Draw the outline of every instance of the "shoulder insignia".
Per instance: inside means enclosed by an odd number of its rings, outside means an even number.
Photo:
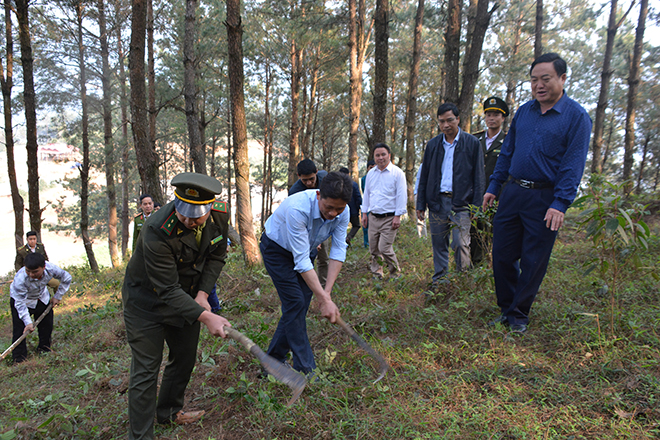
[[[217,243],[223,239],[223,236],[221,235],[217,237],[212,240],[211,241],[211,245],[213,245]]]
[[[177,222],[176,212],[174,210],[172,213],[166,220],[163,224],[160,229],[164,230],[168,236],[171,235],[172,232]]]
[[[215,211],[225,213],[227,213],[226,202],[218,201],[217,200],[213,203],[212,210]]]
[[[142,213],[139,213],[133,217],[136,219],[139,218],[143,215]]]

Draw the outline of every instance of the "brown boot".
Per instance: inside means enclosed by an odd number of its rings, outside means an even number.
[[[173,418],[173,423],[181,425],[189,424],[198,422],[205,414],[205,410],[195,411],[189,411],[185,412],[181,410],[176,414],[174,420]]]

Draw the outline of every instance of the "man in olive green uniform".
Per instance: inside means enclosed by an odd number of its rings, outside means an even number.
[[[27,244],[18,248],[15,260],[15,270],[17,271],[21,269],[24,265],[24,258],[30,253],[39,253],[44,255],[46,261],[50,260],[49,259],[45,249],[45,246],[37,241],[37,233],[34,231],[30,231],[26,233]]]
[[[153,213],[155,209],[155,205],[152,198],[149,194],[142,194],[139,200],[140,213],[134,217],[133,245],[132,248],[134,254],[140,231],[142,227],[146,221],[149,216]]]
[[[494,170],[504,140],[506,136],[502,128],[506,117],[509,115],[509,108],[505,101],[498,97],[492,96],[485,100],[483,104],[484,110],[484,119],[486,123],[487,129],[474,134],[480,142],[484,155],[485,175],[487,185]],[[480,263],[489,251],[486,247],[483,238],[474,226],[471,227],[471,260],[474,266]],[[485,225],[478,223],[478,230],[485,230]]]
[[[225,263],[228,223],[226,204],[215,200],[215,195],[221,192],[221,184],[213,177],[192,173],[184,173],[173,177],[171,184],[176,187],[174,200],[148,218],[141,230],[135,252],[127,266],[123,289],[124,317],[128,339],[132,352],[131,374],[129,388],[129,439],[153,439],[154,412],[159,423],[191,423],[200,419],[204,411],[183,412],[185,390],[195,364],[201,322],[205,324],[212,335],[225,337],[223,327],[231,325],[226,319],[211,312],[207,298]],[[164,371],[158,399],[156,393],[164,342],[169,346],[169,359]]]

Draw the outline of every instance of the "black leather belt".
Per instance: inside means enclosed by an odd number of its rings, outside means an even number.
[[[440,196],[445,197],[452,197],[453,193],[451,192],[440,192]]]
[[[393,212],[379,214],[371,212],[370,214],[371,214],[377,218],[382,218],[391,217],[395,215],[395,213]]]
[[[531,189],[541,189],[550,188],[555,185],[551,182],[535,182],[527,180],[521,179],[516,179],[512,177],[512,180],[522,188]]]

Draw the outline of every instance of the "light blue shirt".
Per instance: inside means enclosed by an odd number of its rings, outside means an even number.
[[[332,244],[328,258],[344,263],[346,256],[346,233],[350,218],[350,211],[347,206],[343,212],[332,220],[325,220],[321,217],[317,197],[317,190],[307,190],[292,195],[285,199],[282,203],[268,219],[265,225],[265,232],[268,238],[293,254],[294,264],[294,270],[301,273],[313,270],[310,253],[331,236]]]
[[[28,276],[25,271],[25,267],[21,268],[16,274],[13,282],[10,287],[10,297],[14,299],[14,305],[18,313],[19,318],[24,322],[26,326],[32,323],[28,308],[35,309],[38,300],[47,305],[50,301],[50,295],[46,286],[49,281],[54,278],[60,280],[60,284],[54,296],[59,301],[69,289],[72,279],[71,275],[66,271],[60,268],[54,264],[46,261],[43,276],[39,279],[34,279]]]
[[[442,176],[440,187],[440,192],[453,192],[453,160],[455,148],[458,142],[461,131],[460,127],[459,130],[454,140],[451,144],[447,142],[445,135],[443,134],[442,142],[445,151],[441,170]]]

